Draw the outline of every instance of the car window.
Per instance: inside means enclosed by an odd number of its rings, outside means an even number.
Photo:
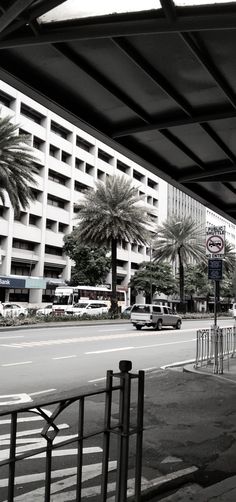
[[[151,306],[143,304],[145,305],[134,305],[132,311],[132,312],[137,313],[150,313],[150,307]]]
[[[161,307],[159,306],[153,306],[153,312],[156,313],[161,313]]]
[[[167,307],[163,307],[164,314],[169,314],[170,313],[168,308]]]

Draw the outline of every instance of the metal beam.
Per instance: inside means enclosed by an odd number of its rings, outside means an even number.
[[[180,35],[182,39],[188,47],[204,68],[214,80],[220,89],[233,106],[236,109],[236,99],[235,94],[228,84],[226,80],[221,74],[219,70],[215,66],[211,60],[209,55],[206,50],[199,36],[185,33],[181,33]]]
[[[58,52],[75,65],[78,70],[80,69],[88,75],[107,91],[120,101],[131,110],[146,123],[150,123],[150,117],[146,113],[133,99],[128,96],[123,92],[115,85],[111,82],[102,74],[93,67],[81,56],[77,54],[72,50],[65,45],[67,44],[52,44],[53,48]]]
[[[22,13],[29,5],[33,3],[33,0],[15,0],[13,4],[1,15],[0,20],[0,32],[2,32],[10,23],[16,19],[18,15]]]
[[[203,123],[200,124],[202,128],[212,139],[218,146],[226,155],[232,162],[234,164],[236,164],[236,157],[233,153],[218,135],[212,128],[209,124]]]
[[[112,137],[117,138],[137,134],[144,132],[153,131],[168,128],[193,124],[198,124],[213,121],[228,119],[236,117],[236,110],[230,110],[226,109],[225,111],[215,112],[215,108],[214,106],[214,111],[205,114],[199,115],[193,115],[192,117],[188,117],[184,116],[180,117],[176,114],[176,116],[168,116],[163,118],[157,122],[152,122],[148,125],[143,125],[132,127],[126,128],[120,129],[113,132]]]
[[[170,22],[172,22],[176,20],[176,8],[174,3],[173,0],[160,0],[161,5],[166,18]]]
[[[1,41],[0,48],[4,49],[32,45],[39,45],[72,41],[75,40],[88,40],[127,36],[127,37],[161,33],[175,33],[211,30],[236,30],[236,10],[233,4],[227,9],[223,6],[217,6],[216,10],[214,5],[205,9],[197,7],[191,9],[191,15],[180,15],[184,12],[184,8],[178,8],[178,18],[171,23],[167,19],[160,17],[160,10],[156,11],[155,15],[145,13],[135,17],[128,15],[109,17],[109,19],[104,19],[94,22],[80,20],[76,27],[74,22],[68,28],[68,23],[60,24],[60,29],[55,25],[58,23],[43,25],[43,33],[38,37],[27,36]]]
[[[209,164],[205,164],[205,171],[203,172],[198,172],[192,173],[188,175],[182,176],[177,179],[178,182],[182,184],[187,183],[191,183],[195,182],[206,181],[206,179],[213,181],[216,176],[223,176],[229,174],[233,174],[235,178],[236,172],[236,164],[229,166],[230,165],[227,166],[223,163],[221,163],[221,166],[217,165],[217,167],[213,167],[216,166],[211,164],[211,168],[210,169]]]
[[[179,149],[187,156],[197,165],[203,170],[205,169],[205,165],[190,149],[180,140],[173,134],[170,131],[166,130],[161,130],[160,133],[173,144]]]
[[[8,36],[32,21],[33,21],[37,22],[37,18],[41,16],[50,10],[56,7],[65,1],[66,0],[45,0],[44,2],[38,5],[34,6],[28,8],[24,15],[20,17],[21,18],[14,22],[9,26],[7,27],[1,35],[1,37],[5,36],[4,37]]]

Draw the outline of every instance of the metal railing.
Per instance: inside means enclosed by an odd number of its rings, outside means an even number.
[[[213,365],[213,372],[223,374],[225,363],[226,362],[228,371],[230,364],[230,359],[235,355],[236,349],[236,326],[224,327],[222,328],[214,326],[210,328],[197,331],[196,348],[196,356],[195,367],[197,368],[208,365]]]
[[[44,494],[42,500],[50,502],[51,498],[52,470],[53,454],[56,449],[73,445],[77,447],[76,461],[75,498],[76,502],[81,502],[83,498],[82,486],[83,482],[84,450],[85,441],[100,438],[102,442],[102,463],[99,494],[96,500],[103,502],[107,500],[110,465],[111,440],[113,441],[112,448],[112,458],[115,458],[116,470],[113,469],[115,498],[115,502],[126,502],[129,464],[130,444],[131,435],[135,440],[134,452],[132,450],[132,460],[135,473],[134,478],[133,501],[137,502],[141,500],[142,443],[143,439],[144,380],[144,370],[137,373],[130,373],[132,366],[131,361],[120,361],[119,366],[120,372],[107,371],[105,388],[80,395],[67,395],[64,399],[42,402],[34,404],[34,408],[28,404],[21,407],[15,406],[12,412],[0,412],[0,417],[8,415],[10,419],[10,445],[8,457],[0,462],[0,466],[4,471],[8,466],[8,487],[5,497],[8,502],[13,502],[15,494],[16,467],[19,463],[36,455],[45,453]],[[39,415],[44,424],[40,433],[41,440],[45,441],[45,445],[22,454],[19,445],[18,427],[26,413]],[[102,425],[97,427],[92,431],[86,431],[86,404],[94,398],[100,401],[102,394],[104,398],[102,416]],[[59,417],[68,410],[71,406],[77,410],[74,424],[76,424],[77,432],[65,440],[60,441],[60,427],[57,422]],[[45,407],[53,408],[49,414]],[[133,394],[135,393],[135,402],[133,402]],[[133,385],[132,381],[136,381],[137,385]],[[116,411],[111,412],[115,405]],[[131,404],[131,390],[132,391],[132,407]],[[114,393],[117,398],[114,403]],[[0,421],[6,424],[7,420]]]

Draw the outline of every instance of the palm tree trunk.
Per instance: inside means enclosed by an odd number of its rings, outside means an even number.
[[[179,285],[180,303],[180,311],[183,312],[185,311],[184,294],[184,268],[181,255],[181,248],[178,249],[179,267]]]
[[[117,240],[112,238],[111,245],[111,251],[112,271],[112,286],[111,307],[111,316],[115,318],[118,314],[117,289],[116,291],[117,283]]]

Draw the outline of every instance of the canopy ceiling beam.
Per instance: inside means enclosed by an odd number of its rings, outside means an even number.
[[[209,55],[206,50],[199,36],[185,33],[181,33],[180,35],[183,40],[188,47],[200,63],[213,79],[226,97],[230,102],[235,109],[236,105],[236,97],[234,93],[225,79],[220,72],[215,66],[211,60]]]
[[[179,177],[177,180],[180,183],[186,183],[199,182],[208,179],[214,181],[215,176],[221,176],[223,177],[225,175],[232,174],[232,179],[235,178],[236,170],[236,162],[234,165],[228,166],[224,164],[226,163],[221,163],[220,167],[218,163],[216,167],[211,164],[210,168],[208,164],[205,164],[205,171],[203,172],[194,172],[196,173],[191,172],[190,174]]]
[[[228,119],[236,117],[236,111],[227,109],[219,112],[215,112],[215,106],[213,112],[206,111],[205,114],[197,115],[194,114],[192,117],[188,117],[184,116],[180,117],[176,116],[177,117],[172,116],[171,118],[168,116],[163,118],[157,122],[153,122],[147,125],[142,125],[134,127],[125,128],[125,123],[123,129],[121,129],[114,131],[112,136],[114,139],[117,138],[140,133],[174,127],[193,124],[198,124],[213,121]]]
[[[93,18],[82,20],[75,21],[69,27],[67,23],[60,23],[59,27],[57,23],[42,23],[42,32],[39,37],[27,36],[22,36],[12,39],[7,39],[0,42],[0,47],[5,49],[9,48],[56,43],[79,40],[88,40],[127,36],[125,37],[148,35],[162,33],[175,33],[200,31],[236,29],[236,10],[235,5],[231,4],[227,8],[225,6],[207,6],[188,9],[188,12],[191,11],[191,15],[186,15],[186,8],[177,7],[176,11],[179,15],[172,23],[162,16],[162,10],[142,12],[134,18],[128,14],[102,17],[94,23]],[[23,0],[29,4],[30,0]],[[12,21],[16,16],[14,14]],[[9,23],[7,21],[5,28]],[[181,12],[185,12],[184,16]]]
[[[204,123],[200,125],[204,130],[212,139],[218,146],[226,155],[232,162],[234,164],[236,164],[236,157],[230,149],[223,141],[219,136],[212,128],[209,124]]]
[[[18,15],[19,15],[33,3],[33,0],[15,0],[13,4],[1,15],[0,20],[0,32],[1,32],[16,19]]]
[[[175,21],[177,16],[176,15],[176,8],[173,0],[160,0],[161,5],[166,18],[167,18],[168,21],[171,22]]]

